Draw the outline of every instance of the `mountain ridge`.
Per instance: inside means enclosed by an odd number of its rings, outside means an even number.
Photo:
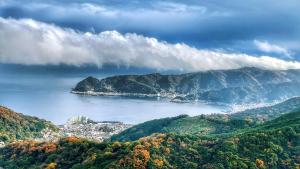
[[[159,73],[155,73],[143,75],[123,75],[108,77],[100,80],[93,77],[88,77],[77,84],[72,90],[73,93],[81,94],[102,95],[140,96],[161,97],[165,97],[173,99],[179,96],[183,101],[188,100],[188,101],[201,100],[210,102],[233,103],[243,103],[266,102],[270,102],[276,100],[284,99],[300,95],[300,90],[298,87],[300,84],[300,70],[265,70],[257,68],[248,67],[246,68],[227,70],[217,70],[182,74],[176,75],[163,75]]]

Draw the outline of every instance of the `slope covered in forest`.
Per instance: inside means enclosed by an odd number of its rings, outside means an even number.
[[[5,169],[20,168],[39,168],[43,167],[48,168],[76,169],[93,168],[122,168],[126,169],[133,168],[178,168],[183,169],[204,168],[204,169],[235,168],[299,168],[300,162],[300,111],[295,111],[265,123],[256,125],[247,129],[237,130],[233,133],[228,135],[207,137],[184,134],[156,134],[130,142],[111,142],[97,143],[73,137],[66,138],[56,142],[50,142],[42,143],[25,141],[11,144],[0,150],[0,163]]]
[[[125,141],[131,141],[136,140],[142,137],[150,135],[154,133],[166,133],[189,134],[198,135],[200,136],[212,134],[222,134],[235,131],[235,130],[247,128],[276,118],[289,112],[299,110],[300,108],[300,100],[299,96],[294,98],[290,99],[276,105],[258,108],[246,110],[244,111],[231,114],[221,114],[203,115],[191,117],[184,115],[179,116],[171,118],[165,118],[148,121],[144,123],[136,125],[112,137],[112,140]]]
[[[24,115],[20,113],[17,113],[12,110],[5,107],[0,106],[0,141],[5,142],[9,142],[15,140],[21,140],[25,139],[41,137],[42,135],[42,131],[46,129],[53,130],[57,130],[57,128],[55,125],[48,121],[34,117]]]

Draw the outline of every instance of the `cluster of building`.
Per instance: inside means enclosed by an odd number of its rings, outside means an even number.
[[[123,122],[113,122],[109,121],[97,122],[91,120],[86,117],[82,116],[72,118],[64,125],[59,126],[60,129],[58,133],[60,137],[68,137],[73,136],[81,138],[84,138],[96,141],[100,141],[101,142],[106,139],[110,138],[112,135],[117,134],[126,129],[130,127],[131,127],[131,125],[122,123]]]

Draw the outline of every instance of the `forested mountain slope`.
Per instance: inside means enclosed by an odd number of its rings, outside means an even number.
[[[176,168],[185,169],[202,168],[206,169],[233,168],[299,168],[300,160],[300,112],[296,111],[282,116],[276,119],[254,127],[236,132],[227,136],[217,137],[202,137],[191,135],[169,134],[156,134],[151,136],[140,138],[139,140],[131,142],[113,142],[97,143],[72,137],[66,138],[56,142],[39,143],[37,142],[21,142],[12,144],[0,150],[0,165],[6,169],[25,168],[60,168],[64,169],[111,168],[122,168],[126,169],[135,168],[143,169],[160,168]]]
[[[19,140],[31,138],[41,137],[41,131],[45,129],[53,130],[57,130],[57,127],[51,123],[51,122],[34,117],[24,115],[20,113],[17,113],[5,107],[0,106],[0,141],[7,142],[9,142],[15,140]]]
[[[201,136],[211,134],[221,134],[231,132],[239,129],[248,128],[257,124],[274,119],[280,116],[293,111],[300,110],[300,97],[296,97],[278,104],[271,106],[246,110],[241,112],[230,114],[223,114],[203,115],[192,117],[186,116],[188,115],[183,115],[171,118],[165,118],[148,121],[144,123],[136,125],[112,137],[112,140],[126,141],[130,140],[131,141],[138,139],[142,137],[150,135],[154,133],[167,133],[188,134],[199,135]]]

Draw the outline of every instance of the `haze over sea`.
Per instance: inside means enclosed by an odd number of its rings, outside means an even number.
[[[115,97],[83,96],[70,93],[70,90],[81,80],[91,75],[100,78],[120,74],[130,74],[134,72],[145,73],[150,73],[149,71],[141,70],[126,70],[114,71],[117,69],[109,68],[100,70],[92,68],[90,69],[84,68],[84,69],[64,67],[31,67],[11,65],[0,65],[0,105],[6,106],[18,112],[46,119],[58,124],[63,124],[71,117],[79,115],[84,115],[94,120],[101,121],[107,120],[114,121],[119,121],[132,124],[140,123],[148,120],[166,117],[170,117],[182,114],[187,114],[192,116],[211,113],[220,113],[227,109],[223,106],[217,105],[210,105],[202,103],[173,103],[161,98],[133,98]]]

